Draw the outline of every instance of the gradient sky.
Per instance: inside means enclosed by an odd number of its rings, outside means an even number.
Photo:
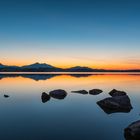
[[[4,64],[13,65],[23,65],[38,62],[43,62],[60,67],[69,67],[78,65],[83,66],[88,66],[94,68],[119,69],[140,69],[140,0],[4,0],[0,2],[0,62]]]

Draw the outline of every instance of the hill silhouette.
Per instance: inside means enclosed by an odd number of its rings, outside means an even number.
[[[0,72],[140,72],[140,69],[136,69],[124,70],[115,70],[99,69],[95,69],[87,67],[84,67],[78,66],[65,69],[60,68],[56,67],[53,66],[45,63],[41,63],[35,62],[37,63],[32,64],[19,67],[20,66],[12,66],[4,65],[0,63]]]

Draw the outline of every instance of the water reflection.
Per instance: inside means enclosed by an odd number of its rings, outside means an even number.
[[[47,138],[53,140],[59,139],[64,140],[86,140],[96,139],[99,140],[124,140],[123,131],[125,127],[139,118],[139,114],[140,112],[139,108],[140,104],[139,100],[140,98],[140,87],[139,89],[140,81],[140,75],[124,75],[102,74],[81,76],[65,75],[47,75],[35,75],[31,74],[31,75],[14,75],[0,75],[1,78],[0,83],[0,92],[5,93],[0,95],[0,109],[1,113],[0,118],[0,124],[1,138],[2,140],[17,139],[23,140],[27,139],[31,139],[35,140]],[[128,113],[115,113],[108,115],[95,103],[111,96],[107,93],[109,93],[113,88],[126,91],[131,100],[133,110]],[[66,97],[58,101],[56,98],[50,97],[49,93],[55,89],[64,89],[67,93]],[[92,89],[100,89],[104,92],[96,96],[89,94],[89,93],[84,96],[80,94],[75,93],[71,93],[71,91],[85,90],[89,92]],[[3,94],[9,95],[11,96],[7,99],[4,99]],[[47,93],[42,93],[44,91]],[[62,127],[55,127],[60,126]]]
[[[0,74],[0,80],[4,78],[9,78],[9,77],[13,78],[16,77],[20,77],[29,78],[35,80],[35,81],[44,80],[50,79],[56,76],[60,76],[60,74]],[[79,78],[82,77],[87,77],[93,75],[91,74],[68,74],[68,75]]]
[[[35,80],[35,81],[44,80],[50,79],[58,75],[56,74],[0,74],[0,79],[7,78],[12,77],[10,78],[18,77],[29,78]]]
[[[95,74],[85,74],[87,73],[83,74],[27,74],[29,73],[25,74],[1,74],[0,72],[0,80],[4,78],[8,78],[12,77],[10,78],[19,77],[28,78],[36,81],[43,80],[51,79],[52,78],[58,76],[64,75],[73,77],[80,78],[85,77],[86,79],[86,77],[102,75],[111,75],[106,73],[105,74],[101,73],[99,74],[93,73]],[[135,74],[127,73],[129,74],[125,73],[128,75],[136,75],[134,76],[138,75],[139,77],[140,74]],[[117,75],[121,76],[121,74],[115,74],[115,73],[112,75]]]

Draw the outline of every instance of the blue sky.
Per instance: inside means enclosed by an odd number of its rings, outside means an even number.
[[[99,68],[130,68],[140,68],[140,0],[11,0],[0,1],[0,59],[2,63],[22,65],[27,63],[31,63],[35,61],[50,63],[57,66],[68,67],[76,65],[81,65]]]

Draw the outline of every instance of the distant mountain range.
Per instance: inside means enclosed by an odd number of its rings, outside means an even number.
[[[30,69],[35,68],[39,69],[40,68],[54,68],[54,67],[48,64],[44,63],[37,63],[39,62],[29,65],[23,66],[21,67],[23,68],[29,68]]]
[[[99,69],[93,69],[88,67],[84,67],[78,66],[70,68],[64,69],[55,67],[51,65],[44,63],[34,63],[34,64],[22,66],[21,67],[17,66],[9,66],[1,64],[0,65],[0,72],[140,72],[140,69],[124,70],[115,70]]]

